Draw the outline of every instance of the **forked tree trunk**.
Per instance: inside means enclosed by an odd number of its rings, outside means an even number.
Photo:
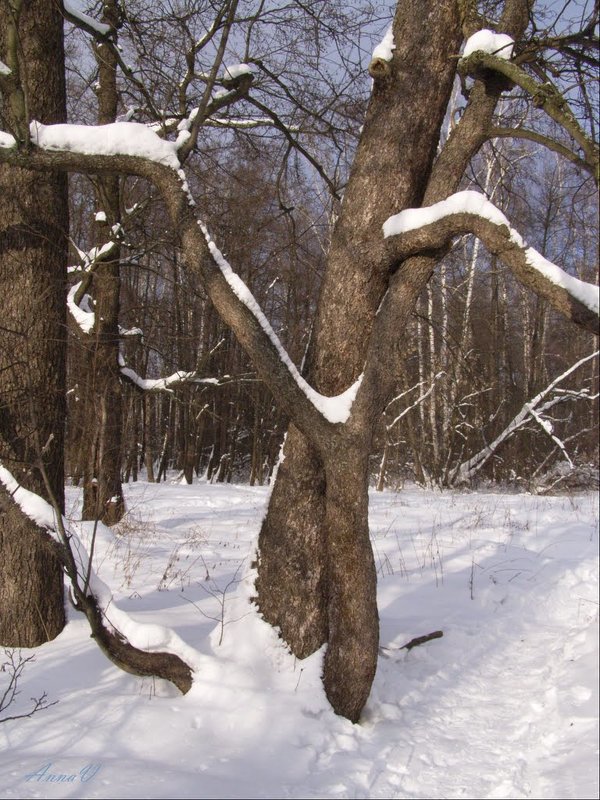
[[[52,491],[61,509],[64,503],[63,449],[65,412],[66,284],[68,216],[66,175],[34,172],[0,164],[0,461],[24,487],[48,497],[39,465],[42,461]],[[23,516],[4,489],[0,487],[0,645],[34,647],[55,637],[64,627],[63,572],[45,534]],[[21,69],[21,79],[27,82],[29,116],[46,124],[66,121],[62,20],[58,4],[43,0],[32,0],[22,5],[15,31],[5,3],[0,4],[0,57],[13,71]],[[8,106],[2,111],[10,116]]]
[[[333,236],[306,369],[308,379],[321,392],[330,396],[344,391],[362,372],[372,322],[389,280],[389,263],[383,251],[372,244],[377,232],[389,215],[421,203],[436,152],[442,123],[451,92],[461,34],[458,4],[453,0],[399,0],[394,21],[395,49],[389,77],[376,80],[339,218]],[[293,426],[289,429],[284,450],[285,458],[279,470],[259,539],[258,604],[266,620],[280,629],[282,636],[297,657],[306,657],[328,640],[330,599],[325,518],[327,483],[320,459]],[[335,501],[329,508],[328,531],[333,523]],[[364,491],[357,486],[367,476],[355,475],[356,493]],[[356,535],[360,537],[366,521],[360,521]]]
[[[377,658],[376,590],[368,530],[368,482],[367,461],[373,428],[391,398],[403,352],[403,339],[410,315],[440,256],[413,257],[401,265],[391,264],[377,234],[387,216],[406,208],[436,202],[456,191],[469,162],[484,141],[500,93],[506,87],[492,75],[474,85],[467,109],[433,165],[443,117],[448,102],[462,33],[458,9],[472,9],[469,3],[399,1],[394,22],[395,52],[386,75],[377,78],[338,223],[335,228],[308,361],[308,379],[323,393],[331,396],[347,388],[364,368],[364,379],[347,425],[355,430],[344,430],[332,462],[328,446],[320,448],[327,462],[324,478],[319,460],[292,429],[284,449],[286,469],[280,471],[259,539],[258,604],[266,620],[278,626],[295,655],[305,655],[328,642],[323,683],[335,711],[356,720],[368,695]],[[507,1],[500,27],[519,39],[528,21],[528,0]],[[310,577],[310,583],[294,581],[300,562]],[[481,26],[479,19],[463,19],[468,35]],[[319,586],[323,593],[307,593],[307,587]],[[353,585],[359,602],[352,598]]]

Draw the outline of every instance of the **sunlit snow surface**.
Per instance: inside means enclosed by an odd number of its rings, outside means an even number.
[[[502,59],[509,60],[512,56],[514,41],[511,37],[506,34],[499,34],[488,29],[483,29],[470,36],[465,45],[462,58],[466,58],[474,52],[481,51],[489,54],[493,54]]]
[[[390,62],[393,56],[393,52],[396,48],[393,35],[393,25],[390,25],[387,30],[381,42],[374,48],[372,55],[372,59],[379,59]]]
[[[98,126],[67,124],[44,125],[33,120],[30,125],[30,132],[33,143],[43,149],[50,151],[70,151],[91,155],[123,155],[141,157],[168,166],[177,171],[180,166],[176,153],[176,143],[162,139],[146,125],[133,122],[119,122]]]
[[[29,698],[45,692],[59,704],[26,720],[0,724],[0,796],[8,798],[254,798],[258,797],[329,798],[597,798],[598,508],[596,496],[546,497],[492,493],[432,493],[413,488],[371,495],[371,524],[379,584],[382,653],[373,691],[360,725],[355,726],[331,713],[319,683],[322,652],[301,663],[291,656],[246,601],[252,593],[251,558],[267,495],[266,489],[215,485],[149,484],[142,482],[125,487],[129,514],[116,537],[102,526],[95,561],[101,578],[112,586],[117,604],[140,621],[169,626],[194,650],[199,672],[193,688],[184,698],[164,682],[138,679],[119,671],[100,654],[81,615],[70,609],[67,629],[54,641],[34,651],[37,660],[26,668],[16,711],[28,709]],[[400,649],[410,638],[441,629],[445,636],[410,651]],[[80,500],[77,490],[68,490],[69,513],[76,518]],[[92,523],[84,523],[83,535],[89,539]]]

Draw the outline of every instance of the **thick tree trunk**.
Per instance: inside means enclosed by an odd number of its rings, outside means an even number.
[[[326,539],[324,525],[326,483],[321,461],[314,450],[294,426],[290,426],[286,437],[292,440],[292,447],[284,447],[285,456],[278,469],[266,517],[261,530],[257,582],[259,607],[265,618],[279,629],[297,657],[306,658],[328,640],[327,608]]]
[[[458,5],[454,0],[427,1],[399,0],[394,21],[395,49],[388,77],[376,81],[339,218],[334,231],[307,364],[307,378],[322,392],[331,396],[344,390],[361,374],[373,320],[389,279],[390,265],[384,253],[373,244],[375,233],[390,214],[421,203],[434,158],[444,115],[450,96],[461,35]],[[289,428],[282,462],[259,538],[258,604],[266,620],[280,628],[283,637],[298,657],[305,657],[327,641],[329,603],[325,531],[325,500],[326,482],[319,458],[294,427]],[[356,475],[357,484],[365,477]]]
[[[36,173],[0,164],[0,461],[23,486],[48,497],[40,467],[42,463],[53,495],[61,509],[64,502],[63,448],[65,411],[66,281],[68,218],[66,175]],[[0,645],[33,647],[55,637],[64,627],[63,580],[61,564],[49,547],[46,535],[24,517],[2,488],[0,492]],[[32,0],[23,4],[14,30],[10,16],[2,5],[0,16],[0,58],[26,78],[29,117],[48,124],[66,121],[62,20],[58,4]],[[15,120],[8,117],[1,126],[16,129]],[[9,45],[18,39],[18,49]]]
[[[0,484],[0,645],[7,647],[33,647],[55,638],[63,629],[65,622],[63,595],[63,572],[49,536],[24,516],[20,510],[11,500],[4,487]]]
[[[368,527],[368,486],[369,444],[358,446],[344,437],[332,458],[328,458],[325,472],[327,485],[324,528],[326,541],[328,592],[327,618],[328,622],[327,648],[324,664],[324,685],[329,700],[335,711],[356,723],[368,698],[376,670],[379,639],[379,621],[377,608],[376,573]]]

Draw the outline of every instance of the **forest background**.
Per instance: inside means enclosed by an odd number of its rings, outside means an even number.
[[[188,164],[187,173],[200,213],[259,302],[295,363],[300,363],[308,344],[331,230],[359,136],[372,81],[363,66],[388,23],[394,5],[363,3],[343,9],[339,3],[320,3],[313,9],[314,17],[281,9],[264,21],[271,63],[254,66],[256,84],[268,94],[271,110],[256,124],[256,103],[233,105],[227,118],[204,129],[199,154]],[[180,262],[179,250],[159,199],[147,194],[147,183],[125,181],[122,208],[144,210],[125,219],[121,249],[122,406],[121,479],[163,480],[174,469],[188,483],[201,477],[213,482],[268,482],[288,424],[230,330],[221,322],[199,282]],[[471,237],[460,237],[418,300],[410,325],[406,360],[398,364],[397,395],[382,415],[372,458],[372,481],[379,488],[400,486],[407,479],[429,486],[453,485],[459,466],[498,438],[525,406],[560,375],[595,350],[594,337],[575,328],[515,280],[510,271]],[[591,273],[598,245],[597,198],[594,183],[577,165],[529,140],[497,139],[485,145],[462,183],[480,189],[518,225],[529,242],[552,262],[572,264],[580,278],[595,283],[599,275]],[[559,400],[550,412],[553,436],[533,415],[528,415],[470,478],[528,489],[568,481],[593,483],[597,466],[598,360],[593,357],[559,384],[544,400]],[[83,482],[94,407],[85,402],[85,360],[95,348],[70,317],[66,472],[73,484]],[[144,65],[150,86],[166,94],[177,71],[176,38],[186,36],[186,19],[140,5],[133,25],[120,35],[126,49],[142,41],[146,55],[153,42],[154,58]],[[72,281],[77,283],[103,243],[96,215],[98,208],[87,177],[71,177]],[[95,121],[97,67],[79,30],[70,28],[66,41],[71,122]],[[587,11],[581,3],[568,3],[559,15],[551,3],[539,16],[556,31],[569,26]],[[515,125],[527,112],[527,100],[513,94],[501,102],[499,127]],[[445,136],[460,116],[464,100],[458,83],[445,125]],[[123,86],[120,113],[136,107],[130,84]],[[274,73],[282,61],[294,63],[282,79]],[[88,283],[89,303],[93,307],[93,279]],[[589,85],[591,110],[595,108],[594,88]]]

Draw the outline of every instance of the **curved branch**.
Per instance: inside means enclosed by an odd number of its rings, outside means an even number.
[[[477,78],[482,72],[488,70],[501,75],[520,87],[530,95],[535,106],[541,108],[571,136],[580,147],[584,154],[586,161],[595,174],[598,173],[600,157],[598,147],[587,135],[577,121],[567,102],[558,89],[549,81],[540,84],[532,78],[528,73],[513,62],[482,51],[477,51],[459,61],[459,73]]]
[[[184,260],[189,268],[199,273],[205,289],[218,313],[234,334],[251,359],[261,379],[267,384],[279,403],[301,431],[319,448],[326,437],[334,434],[336,424],[345,421],[349,413],[349,408],[357,388],[356,384],[337,398],[328,398],[319,394],[306,383],[289,357],[248,288],[232,269],[216,246],[205,226],[197,219],[181,189],[177,175],[171,170],[162,168],[153,176],[167,206],[172,222],[177,228],[182,246]]]
[[[490,127],[487,132],[488,139],[501,138],[517,138],[524,139],[538,143],[544,147],[561,155],[583,170],[590,174],[598,184],[598,176],[594,171],[593,166],[564,145],[557,141],[536,131],[520,127]]]
[[[114,29],[109,25],[98,21],[92,17],[76,9],[68,0],[64,0],[63,4],[63,15],[66,20],[74,26],[82,30],[94,39],[104,43],[108,42],[114,33]]]
[[[164,647],[168,638],[185,650],[185,645],[170,631],[159,626],[135,623],[126,613],[115,607],[109,588],[94,574],[87,551],[77,535],[68,525],[55,501],[51,504],[38,495],[21,487],[10,472],[0,462],[0,500],[4,492],[37,527],[41,536],[45,530],[52,538],[52,544],[69,579],[77,609],[84,613],[89,623],[92,636],[106,656],[122,670],[138,676],[156,676],[170,681],[185,695],[192,686],[192,668],[176,652],[142,650],[130,641],[132,632],[143,638],[146,631],[148,639],[161,637],[160,647]],[[119,631],[117,625],[130,629],[128,637]],[[47,475],[42,469],[43,477],[48,489]]]
[[[528,247],[520,235],[512,228],[504,214],[482,195],[476,192],[467,191],[457,193],[446,200],[425,208],[408,210],[389,218],[384,225],[384,235],[388,240],[393,258],[405,259],[409,256],[443,249],[457,235],[471,233],[477,236],[492,254],[496,255],[510,268],[521,283],[548,301],[554,309],[584,329],[597,335],[599,314],[598,287],[574,277],[546,259],[532,247]]]
[[[159,189],[181,244],[184,260],[189,269],[198,274],[216,310],[251,358],[261,379],[267,384],[281,406],[298,427],[318,449],[327,437],[335,436],[336,426],[348,418],[351,404],[358,388],[358,382],[338,397],[324,397],[308,385],[290,359],[247,287],[233,271],[194,212],[194,202],[188,192],[184,174],[175,155],[173,144],[160,139],[147,128],[136,123],[116,123],[121,126],[128,125],[127,136],[114,144],[112,152],[106,153],[107,126],[101,126],[102,137],[94,139],[95,126],[87,126],[87,138],[82,126],[47,126],[48,140],[37,140],[51,149],[34,147],[26,151],[17,148],[16,143],[9,147],[0,145],[0,160],[29,169],[79,172],[89,174],[122,174],[135,175],[148,179]],[[60,141],[69,142],[69,150],[60,149]]]

